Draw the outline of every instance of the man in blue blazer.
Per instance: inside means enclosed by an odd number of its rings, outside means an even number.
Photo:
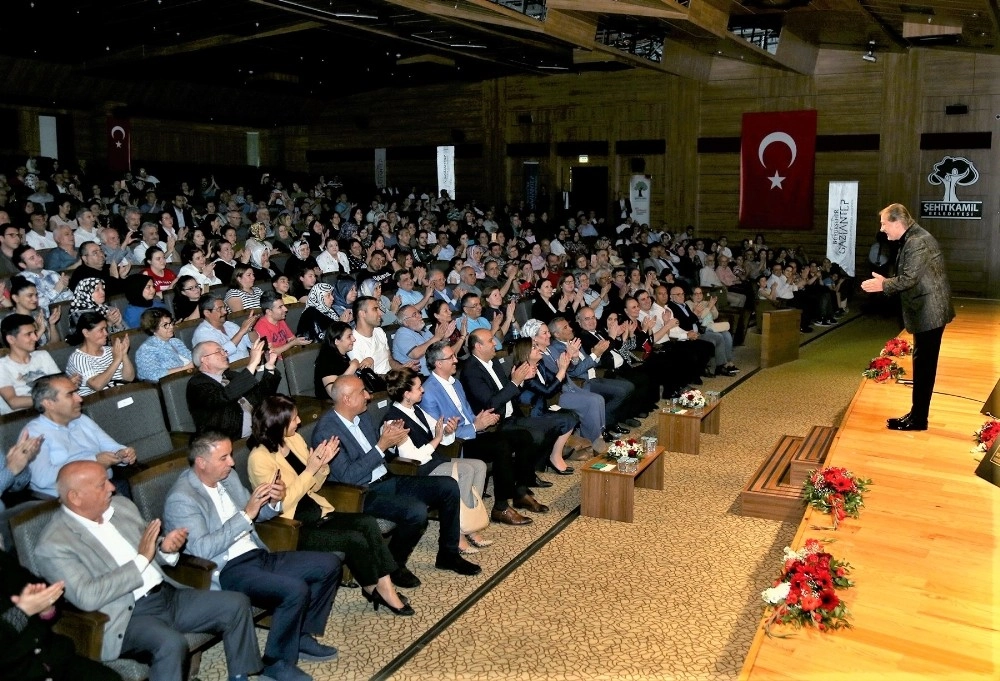
[[[354,376],[341,376],[331,385],[330,394],[334,404],[318,421],[312,433],[311,443],[314,447],[334,436],[340,437],[340,451],[330,462],[329,481],[368,486],[363,511],[376,517],[388,519],[396,524],[388,545],[398,568],[390,575],[395,586],[407,588],[419,587],[420,581],[406,566],[409,557],[426,529],[428,508],[438,508],[440,524],[439,546],[435,567],[471,576],[482,572],[479,566],[464,559],[459,553],[460,515],[460,494],[456,479],[442,476],[395,476],[385,467],[385,452],[406,440],[409,432],[400,421],[387,422],[379,435],[366,411],[370,396],[361,380]]]
[[[164,511],[164,523],[168,532],[178,528],[188,528],[187,552],[216,563],[217,569],[213,574],[213,587],[246,594],[254,604],[274,610],[263,658],[265,675],[277,681],[306,681],[312,678],[297,667],[298,660],[323,661],[336,659],[337,648],[319,643],[314,636],[323,634],[342,575],[341,559],[335,554],[328,552],[298,551],[270,552],[255,532],[255,520],[266,521],[280,514],[280,504],[285,494],[285,484],[280,480],[263,483],[251,492],[244,488],[233,469],[232,444],[227,435],[206,430],[192,438],[188,456],[191,467],[180,475],[168,494]]]

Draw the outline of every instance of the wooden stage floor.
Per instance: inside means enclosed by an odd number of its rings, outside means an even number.
[[[742,670],[741,681],[801,679],[816,680],[978,679],[994,681],[1000,678],[1000,489],[975,476],[972,433],[987,419],[978,412],[1000,376],[1000,302],[955,299],[957,317],[945,331],[928,432],[909,433],[886,430],[885,419],[907,413],[910,403],[909,387],[863,381],[848,410],[826,465],[840,465],[873,480],[860,519],[846,519],[837,532],[811,528],[829,525],[829,518],[808,511],[795,536],[794,547],[799,548],[807,538],[835,538],[830,552],[853,565],[854,588],[838,593],[848,602],[853,628],[824,634],[811,630],[787,630],[795,635],[786,639],[768,638],[759,628]]]

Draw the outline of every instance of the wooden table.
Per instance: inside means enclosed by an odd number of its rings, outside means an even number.
[[[663,410],[659,411],[658,434],[658,444],[668,450],[693,454],[700,454],[700,433],[718,434],[720,430],[721,413],[720,409],[721,401],[716,401],[703,407],[700,414],[691,408],[684,408],[686,413],[673,413]]]
[[[581,515],[625,522],[633,522],[634,487],[639,487],[649,489],[662,490],[664,486],[663,447],[658,447],[652,453],[645,456],[638,463],[636,473],[622,473],[616,469],[612,471],[600,471],[592,468],[593,464],[612,463],[603,456],[598,456],[588,460],[582,470],[581,495]]]

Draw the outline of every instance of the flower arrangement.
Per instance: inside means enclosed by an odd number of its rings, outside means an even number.
[[[681,406],[689,408],[700,408],[706,406],[706,401],[702,393],[698,390],[688,390],[679,397],[678,402]]]
[[[854,518],[859,517],[861,507],[864,505],[863,494],[871,483],[870,479],[858,478],[853,472],[841,467],[828,467],[817,470],[810,471],[803,486],[804,499],[808,505],[822,512],[831,514],[833,521],[833,530],[837,529],[839,522],[849,515]]]
[[[998,436],[1000,436],[1000,421],[993,418],[986,422],[973,434],[978,445],[971,451],[976,452],[984,453],[988,451]]]
[[[767,608],[771,608],[772,612],[765,625],[765,633],[772,637],[771,627],[776,624],[790,624],[796,627],[811,626],[821,631],[849,628],[851,624],[846,620],[849,613],[845,602],[836,594],[836,590],[849,588],[854,584],[848,577],[851,567],[848,563],[840,561],[824,550],[819,540],[809,539],[802,550],[794,551],[787,546],[784,550],[784,564],[780,577],[773,582],[773,586],[763,591],[762,596]]]
[[[642,459],[646,454],[643,442],[634,438],[627,439],[619,439],[609,445],[606,454],[607,459],[616,461],[625,458]]]
[[[862,375],[879,383],[884,383],[890,379],[902,377],[905,372],[903,368],[898,365],[888,357],[880,356],[871,360],[867,369],[862,372]]]
[[[892,338],[886,342],[885,346],[879,355],[882,357],[902,357],[912,353],[912,348],[908,342],[904,339],[898,338]]]

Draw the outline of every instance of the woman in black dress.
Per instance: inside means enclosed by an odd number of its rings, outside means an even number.
[[[317,359],[314,372],[315,392],[317,398],[324,400],[330,399],[329,391],[330,387],[339,377],[356,374],[359,369],[373,367],[373,358],[367,358],[360,362],[348,358],[347,354],[353,349],[354,343],[353,329],[344,321],[332,322],[328,328]]]

